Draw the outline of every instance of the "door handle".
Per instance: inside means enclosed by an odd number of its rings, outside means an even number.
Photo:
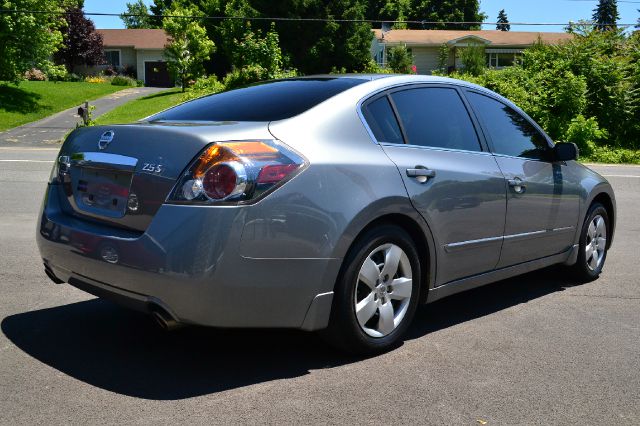
[[[416,166],[416,168],[406,169],[406,173],[408,177],[415,178],[421,183],[425,183],[430,179],[436,177],[436,171],[420,166]]]
[[[519,177],[515,177],[514,179],[509,179],[508,182],[509,186],[513,189],[515,193],[521,194],[525,192],[526,190],[526,185],[524,181]]]

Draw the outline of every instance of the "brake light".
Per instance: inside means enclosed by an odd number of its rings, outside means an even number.
[[[306,163],[304,159],[279,141],[242,141],[220,142],[209,145],[194,161],[183,174],[169,198],[169,202],[212,204],[222,202],[247,203],[256,201],[295,175]]]

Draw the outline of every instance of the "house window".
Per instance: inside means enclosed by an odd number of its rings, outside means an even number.
[[[494,68],[502,68],[512,66],[517,62],[520,57],[520,53],[501,53],[487,53],[487,66]]]
[[[105,53],[105,58],[106,64],[107,64],[115,68],[116,67],[120,67],[120,51],[118,50],[107,50],[103,53]]]

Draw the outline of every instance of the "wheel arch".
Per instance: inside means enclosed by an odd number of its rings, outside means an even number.
[[[346,252],[344,257],[345,259],[354,246],[365,233],[376,227],[388,224],[397,226],[401,228],[410,236],[414,243],[418,252],[420,263],[421,273],[420,294],[419,303],[424,304],[430,289],[435,281],[436,261],[435,246],[431,232],[426,222],[420,217],[413,217],[403,213],[388,213],[379,216],[371,220],[364,226],[359,231],[353,239]],[[333,288],[335,288],[346,267],[344,260]]]
[[[608,192],[602,191],[596,193],[592,198],[587,211],[588,212],[591,207],[594,203],[599,203],[603,205],[607,213],[609,219],[610,231],[610,235],[607,239],[607,249],[610,247],[613,241],[614,234],[616,221],[616,210],[615,203],[611,195]]]

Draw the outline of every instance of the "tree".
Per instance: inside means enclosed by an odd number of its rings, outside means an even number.
[[[476,45],[470,44],[470,45],[459,50],[458,49],[459,56],[465,72],[477,77],[482,74],[486,67],[486,62],[485,47],[482,45]]]
[[[394,22],[393,29],[404,29],[408,28],[407,24],[401,21],[406,21],[411,14],[412,4],[412,0],[374,0],[369,2],[366,13],[367,19],[376,20],[382,20],[390,22]]]
[[[476,24],[450,24],[445,22],[481,22],[485,20],[487,16],[480,12],[480,4],[478,0],[413,0],[414,4],[410,20],[416,20],[430,22],[442,22],[439,24],[427,24],[423,25],[424,29],[442,29],[465,30],[478,29],[481,27]]]
[[[163,28],[163,15],[169,10],[170,10],[173,4],[173,0],[154,0],[154,2],[149,8],[151,14],[150,21],[150,25],[154,28]]]
[[[95,27],[92,21],[86,18],[82,9],[76,8],[69,8],[64,15],[67,25],[63,30],[63,34],[64,40],[63,45],[55,55],[56,62],[65,66],[68,72],[73,72],[74,68],[79,65],[85,65],[92,66],[102,63],[104,59],[103,41],[102,36],[95,31]]]
[[[634,27],[640,29],[640,16],[637,21],[637,25]],[[636,10],[639,12],[640,12],[640,9]]]
[[[203,64],[215,50],[215,45],[207,36],[206,30],[200,23],[198,19],[186,18],[196,16],[203,16],[202,12],[194,7],[183,7],[175,4],[170,11],[171,17],[163,18],[163,26],[170,39],[169,43],[165,48],[169,70],[176,78],[180,80],[183,91],[188,87],[190,80],[194,80],[204,74],[204,68]]]
[[[143,0],[138,0],[133,3],[126,3],[126,12],[119,16],[127,29],[139,29],[154,28],[153,24],[151,20],[151,15],[149,14],[149,10]]]
[[[413,57],[405,45],[399,45],[391,48],[388,53],[388,59],[387,63],[389,68],[396,73],[408,74],[412,73]]]
[[[617,29],[617,23],[619,16],[617,5],[617,0],[599,0],[599,4],[593,12],[593,20],[597,28],[606,31],[614,30]]]
[[[55,71],[59,72],[61,68],[55,68],[51,58],[53,54],[62,43],[62,35],[60,29],[64,24],[64,19],[58,14],[64,10],[59,6],[60,2],[55,0],[0,0],[0,9],[7,10],[40,10],[51,13],[36,14],[14,13],[6,12],[0,13],[0,80],[19,82],[27,70],[37,68],[47,73]]]
[[[504,9],[503,9],[498,13],[497,24],[496,29],[502,31],[510,31],[510,26],[508,18],[506,13]]]
[[[275,26],[273,22],[270,30],[263,38],[261,30],[254,32],[249,28],[241,40],[234,40],[237,48],[233,51],[232,63],[235,68],[242,68],[248,65],[256,65],[261,67],[267,72],[267,78],[275,78],[280,71],[281,73],[283,66],[283,59],[278,34],[275,30]]]

